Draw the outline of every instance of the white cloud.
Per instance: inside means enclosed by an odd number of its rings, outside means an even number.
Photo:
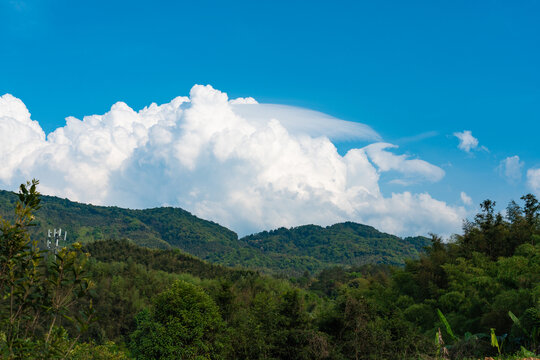
[[[461,192],[460,195],[460,197],[462,201],[465,205],[472,205],[472,201],[471,197],[466,194],[465,192]]]
[[[529,186],[537,196],[540,196],[540,168],[536,168],[534,169],[532,168],[527,171],[527,182]]]
[[[520,160],[519,156],[515,155],[517,156],[508,157],[501,161],[497,169],[500,175],[505,178],[508,182],[515,183],[519,182],[522,177],[522,170],[524,163]]]
[[[30,155],[45,143],[45,134],[37,122],[31,120],[29,112],[22,101],[8,94],[0,97],[0,165],[0,181],[5,183],[10,181],[20,166],[29,166],[31,161]]]
[[[458,148],[464,151],[469,152],[472,150],[477,148],[479,143],[477,137],[476,139],[473,135],[472,137],[472,132],[468,130],[466,130],[462,132],[455,132],[454,135],[455,136],[459,139],[460,143],[459,142]]]
[[[444,177],[445,173],[442,169],[425,161],[418,159],[408,159],[408,155],[397,155],[384,150],[388,148],[397,148],[397,146],[387,143],[374,143],[363,148],[369,158],[378,168],[380,172],[395,171],[401,173],[410,179],[415,177],[421,179],[427,180],[432,182],[436,182],[440,180]]]
[[[397,143],[403,144],[416,142],[424,140],[430,138],[438,136],[440,134],[436,131],[428,131],[413,136],[405,137],[396,140]]]
[[[40,179],[42,192],[84,202],[138,208],[158,206],[165,204],[181,207],[204,218],[214,220],[242,234],[282,226],[293,226],[309,223],[325,225],[346,220],[369,224],[388,232],[408,235],[435,232],[446,234],[459,231],[466,211],[461,207],[452,207],[425,194],[397,193],[385,198],[379,188],[379,172],[393,170],[397,176],[437,182],[445,174],[441,169],[424,161],[384,151],[392,144],[378,143],[340,155],[328,137],[345,135],[342,129],[333,129],[342,126],[352,131],[354,139],[377,141],[380,137],[366,125],[350,123],[308,110],[287,107],[261,106],[261,114],[250,114],[237,109],[257,105],[254,99],[229,100],[227,95],[208,86],[193,86],[189,97],[180,97],[160,106],[153,104],[137,112],[123,103],[116,103],[106,114],[88,116],[80,120],[70,117],[66,119],[66,125],[45,136],[38,123],[31,120],[29,112],[21,101],[9,95],[0,97],[0,186],[14,189],[21,182],[34,177]]]
[[[380,135],[367,125],[355,122],[340,120],[326,114],[307,109],[284,105],[272,104],[258,104],[252,97],[250,102],[242,98],[229,101],[231,102],[233,111],[239,115],[250,120],[250,122],[266,123],[273,119],[279,119],[279,122],[293,135],[298,135],[305,134],[313,137],[326,136],[332,140],[363,140],[372,141],[381,139]]]
[[[245,98],[238,98],[229,100],[229,104],[234,105],[249,105],[258,104],[258,102],[252,97],[247,97]]]

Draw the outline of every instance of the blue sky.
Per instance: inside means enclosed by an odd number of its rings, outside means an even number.
[[[410,1],[339,1],[335,2],[301,1],[99,1],[85,2],[50,0],[0,0],[0,95],[8,93],[22,100],[47,134],[65,125],[65,118],[106,113],[114,103],[121,100],[137,111],[153,102],[166,103],[180,95],[187,95],[194,84],[208,84],[228,94],[229,98],[253,97],[260,103],[286,104],[316,110],[344,120],[363,123],[371,127],[387,142],[400,146],[397,153],[424,160],[443,169],[446,175],[440,181],[408,184],[407,191],[424,192],[449,204],[459,204],[461,191],[467,192],[475,204],[488,197],[496,200],[504,207],[507,202],[535,189],[527,184],[527,170],[540,168],[540,154],[537,140],[540,127],[540,1]],[[510,181],[502,176],[497,168],[503,159],[517,155],[522,165],[520,179]],[[458,149],[458,139],[452,134],[469,129],[480,144],[470,152]],[[382,175],[379,184],[384,193],[402,192],[405,188]],[[349,149],[367,145],[360,141],[339,142],[335,145],[343,156]]]

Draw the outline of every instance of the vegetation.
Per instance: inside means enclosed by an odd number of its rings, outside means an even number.
[[[237,237],[235,233],[215,223],[200,219],[181,209],[168,207],[144,210],[135,210],[89,205],[49,196],[42,196],[42,211],[36,214],[34,235],[42,235],[50,228],[61,225],[69,234],[69,241],[85,243],[90,241],[127,238],[142,246],[164,249],[174,247],[180,248],[204,258],[204,245],[213,244],[213,250],[222,251],[230,250]],[[6,218],[12,218],[12,209],[17,201],[17,196],[10,192],[0,190],[0,214]]]
[[[314,225],[307,225],[289,229],[283,228],[268,232],[267,231],[245,237],[241,239],[251,246],[260,249],[262,253],[274,258],[278,258],[285,255],[289,258],[302,258],[311,259],[317,262],[314,268],[303,267],[307,271],[319,270],[330,265],[352,265],[375,264],[380,263],[394,265],[404,265],[404,259],[417,258],[420,252],[430,243],[429,239],[422,237],[408,237],[404,239],[388,234],[380,232],[373,227],[350,222],[345,222],[326,227],[322,227]]]
[[[177,280],[165,291],[155,297],[151,312],[145,311],[138,314],[136,319],[137,327],[130,337],[131,348],[134,356],[140,359],[213,359],[220,358],[221,345],[217,339],[223,324],[218,308],[212,298],[199,287],[185,281]]]
[[[477,359],[486,356],[502,359],[533,357],[540,349],[540,207],[534,195],[523,196],[523,206],[511,202],[506,217],[495,213],[493,202],[482,203],[482,212],[464,226],[464,232],[446,243],[434,235],[424,252],[401,267],[384,264],[367,264],[328,267],[313,277],[308,271],[289,279],[272,277],[255,271],[226,267],[201,260],[176,249],[147,249],[127,240],[110,240],[62,249],[57,257],[39,250],[31,241],[27,230],[40,203],[34,183],[22,187],[13,221],[4,220],[1,227],[0,347],[3,358],[126,359],[363,359]],[[254,236],[250,241],[267,246],[266,251],[295,251],[302,241],[294,229]],[[358,234],[371,229],[349,224],[338,225]],[[324,248],[316,244],[305,246],[313,255]],[[277,244],[282,232],[291,233],[284,245]],[[339,231],[330,227],[321,232]]]
[[[86,275],[86,254],[82,254],[81,247],[77,242],[70,247],[61,249],[56,255],[43,253],[29,237],[27,229],[33,225],[34,213],[40,206],[39,194],[36,190],[37,180],[20,187],[19,201],[15,210],[15,219],[13,223],[3,220],[0,226],[0,352],[3,358],[45,359],[66,358],[72,351],[82,333],[88,328],[94,315],[91,300],[83,305],[80,300],[88,296],[93,283]],[[76,329],[70,340],[62,324],[69,324]]]
[[[403,265],[408,258],[417,258],[419,253],[430,242],[426,237],[402,238],[380,232],[371,227],[348,222],[324,228],[319,226],[311,225],[288,229],[282,228],[274,231],[264,232],[239,239],[236,233],[215,223],[200,219],[181,209],[168,207],[142,210],[135,210],[88,205],[48,196],[42,196],[43,210],[36,214],[36,225],[31,234],[36,238],[45,234],[48,228],[61,226],[69,232],[68,241],[86,243],[102,240],[117,239],[129,239],[135,244],[158,249],[178,249],[208,261],[228,266],[241,266],[260,270],[267,273],[300,275],[306,270],[313,274],[329,266],[338,265],[358,265],[372,263]],[[0,215],[10,219],[12,215],[11,211],[17,200],[17,195],[6,191],[0,191]]]

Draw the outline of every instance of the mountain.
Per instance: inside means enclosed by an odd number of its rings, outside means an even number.
[[[185,273],[203,279],[207,279],[226,278],[224,279],[237,278],[255,274],[253,271],[240,268],[232,268],[204,261],[194,256],[185,253],[178,249],[155,249],[139,246],[125,239],[120,240],[103,240],[90,242],[84,245],[85,251],[89,252],[94,260],[107,263],[117,262],[134,263],[142,265],[147,269],[161,271],[168,273],[180,274]]]
[[[240,240],[259,249],[262,253],[273,257],[285,254],[290,257],[300,257],[307,256],[318,260],[326,264],[343,265],[361,265],[371,263],[381,263],[395,265],[402,265],[404,258],[417,257],[424,247],[430,244],[430,240],[424,237],[408,237],[403,239],[396,236],[381,232],[370,226],[350,222],[346,222],[324,227],[313,225],[301,226],[289,229],[283,228],[247,236]]]
[[[42,196],[41,208],[36,215],[36,221],[37,225],[33,232],[37,236],[41,236],[44,242],[47,229],[60,228],[67,230],[69,243],[78,241],[84,243],[97,240],[118,239],[124,238],[132,240],[136,244],[160,249],[178,248],[196,256],[212,261],[218,260],[212,253],[222,253],[236,250],[239,245],[236,233],[216,223],[201,219],[180,208],[165,207],[141,210],[126,209],[115,207],[97,206],[79,203],[68,200],[50,196]],[[0,190],[0,216],[12,216],[17,197],[15,193]]]
[[[216,223],[201,219],[180,208],[165,207],[141,210],[136,210],[83,204],[51,196],[42,196],[42,207],[36,215],[36,226],[33,230],[34,237],[44,243],[48,229],[61,228],[68,232],[68,242],[88,242],[113,239],[128,239],[136,244],[152,248],[167,249],[178,249],[207,261],[224,265],[249,267],[272,273],[298,274],[307,271],[313,273],[334,265],[360,265],[370,263],[402,265],[407,258],[415,258],[430,241],[425,237],[403,238],[380,232],[373,227],[347,222],[326,227],[307,225],[288,229],[282,228],[271,231],[266,231],[239,239],[236,233]],[[15,193],[0,190],[0,216],[11,217],[17,198]]]

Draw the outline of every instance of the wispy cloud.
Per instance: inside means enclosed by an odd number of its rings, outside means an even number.
[[[308,135],[312,137],[326,136],[333,140],[352,140],[381,141],[380,135],[367,125],[361,123],[341,120],[323,113],[303,108],[285,105],[273,104],[257,104],[254,99],[250,98],[252,100],[231,100],[232,108],[235,113],[254,122],[267,123],[273,119],[279,119],[280,124],[284,126],[288,132],[294,135]]]
[[[466,130],[462,132],[455,132],[453,135],[457,137],[459,140],[458,148],[468,153],[477,148],[479,143],[477,137],[476,139],[473,135],[472,137],[472,132],[468,130]]]
[[[365,148],[353,149],[342,157],[329,138],[343,136],[343,130],[333,128],[342,126],[353,131],[355,137],[377,142],[377,134],[366,125],[349,123],[313,112],[281,107],[259,107],[265,114],[256,116],[237,109],[258,104],[253,100],[245,99],[230,102],[226,94],[210,87],[197,85],[192,88],[189,97],[179,97],[163,105],[153,104],[137,112],[124,103],[115,103],[106,114],[87,116],[81,120],[71,117],[67,118],[65,126],[57,129],[46,137],[38,123],[32,120],[23,102],[9,94],[0,98],[0,186],[13,189],[22,181],[34,177],[41,180],[43,192],[84,202],[139,208],[158,206],[164,204],[185,208],[199,216],[219,222],[242,234],[280,226],[293,226],[308,223],[328,224],[348,220],[369,224],[388,232],[400,234],[450,233],[459,231],[465,212],[464,208],[451,206],[424,193],[417,194],[406,192],[384,196],[379,187],[379,172],[394,171],[398,179],[417,178],[435,182],[444,176],[443,170],[422,160],[394,154],[386,150],[395,146],[384,143],[375,143]]]
[[[413,136],[400,138],[395,141],[396,143],[400,144],[404,144],[416,142],[424,140],[430,138],[435,137],[439,135],[439,132],[435,131],[428,131]]]
[[[460,195],[461,200],[464,204],[469,206],[472,205],[472,198],[465,193],[466,192],[461,192]]]
[[[537,196],[540,196],[540,168],[532,168],[527,171],[527,181],[528,185]]]
[[[519,156],[515,155],[516,156],[508,157],[506,158],[499,163],[497,170],[501,176],[511,183],[516,183],[520,181],[522,177],[522,170],[524,163],[520,160]]]
[[[378,168],[380,172],[396,171],[406,176],[410,180],[414,179],[421,180],[427,180],[432,182],[436,182],[440,180],[444,177],[445,173],[442,169],[425,161],[418,159],[409,159],[407,155],[396,155],[386,150],[392,148],[397,148],[397,146],[389,143],[374,143],[363,148],[369,158]],[[403,179],[398,179],[398,181],[394,181],[394,183],[409,183]]]

